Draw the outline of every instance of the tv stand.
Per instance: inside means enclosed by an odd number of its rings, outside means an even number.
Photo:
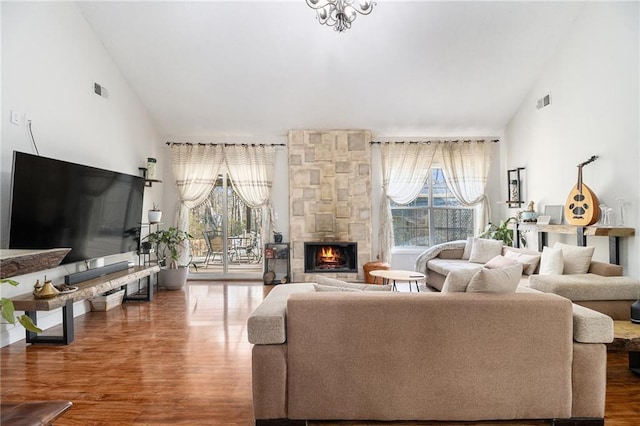
[[[63,333],[58,336],[42,336],[26,330],[26,343],[70,344],[74,339],[73,304],[96,296],[113,289],[126,288],[128,283],[145,278],[147,279],[147,294],[145,298],[127,297],[125,291],[125,300],[144,300],[151,301],[153,297],[153,286],[150,277],[160,271],[159,265],[152,266],[137,266],[120,271],[111,273],[89,280],[77,283],[78,291],[72,293],[64,294],[48,299],[37,299],[31,294],[22,295],[11,299],[16,310],[23,310],[36,324],[37,320],[37,311],[50,311],[62,307]]]

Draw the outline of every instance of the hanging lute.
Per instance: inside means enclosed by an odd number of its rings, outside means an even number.
[[[598,156],[592,156],[590,159],[578,165],[578,181],[571,191],[567,199],[565,206],[565,219],[568,224],[579,226],[588,226],[595,223],[599,220],[600,212],[598,197],[583,183],[582,176],[582,167],[596,160]]]

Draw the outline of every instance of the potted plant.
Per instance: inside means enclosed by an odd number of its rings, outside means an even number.
[[[514,217],[510,217],[500,222],[498,226],[490,222],[480,236],[482,238],[486,238],[498,240],[502,240],[505,245],[513,245],[513,230],[509,228],[509,224],[513,221],[518,220]],[[520,238],[520,244],[522,247],[526,247],[526,241],[525,237],[521,233]]]
[[[145,238],[154,246],[158,262],[162,268],[159,275],[159,283],[169,290],[178,290],[182,288],[186,282],[188,273],[188,266],[193,263],[189,262],[181,266],[179,263],[180,255],[183,249],[187,248],[187,243],[192,237],[191,235],[174,227],[171,227],[166,230],[159,230],[150,234]]]
[[[159,208],[159,206],[155,203],[153,203],[153,207],[152,209],[148,211],[148,215],[149,223],[151,224],[155,224],[160,222],[162,216],[162,212]]]

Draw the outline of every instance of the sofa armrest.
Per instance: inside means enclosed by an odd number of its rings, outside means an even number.
[[[574,341],[582,343],[609,343],[613,341],[614,333],[614,327],[613,320],[608,316],[601,313],[573,303],[573,337]]]
[[[247,329],[249,342],[253,344],[283,344],[286,340],[286,314],[287,300],[291,294],[297,293],[316,292],[313,283],[301,283],[299,284],[282,284],[275,287],[252,313],[248,320]]]
[[[591,261],[590,266],[588,272],[591,273],[603,276],[623,276],[623,267],[619,265],[608,263],[596,261]]]

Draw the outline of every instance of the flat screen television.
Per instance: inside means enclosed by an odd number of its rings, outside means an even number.
[[[11,214],[9,244],[10,249],[29,249],[72,248],[61,263],[69,263],[134,251],[139,248],[145,178],[14,151],[12,182]]]

